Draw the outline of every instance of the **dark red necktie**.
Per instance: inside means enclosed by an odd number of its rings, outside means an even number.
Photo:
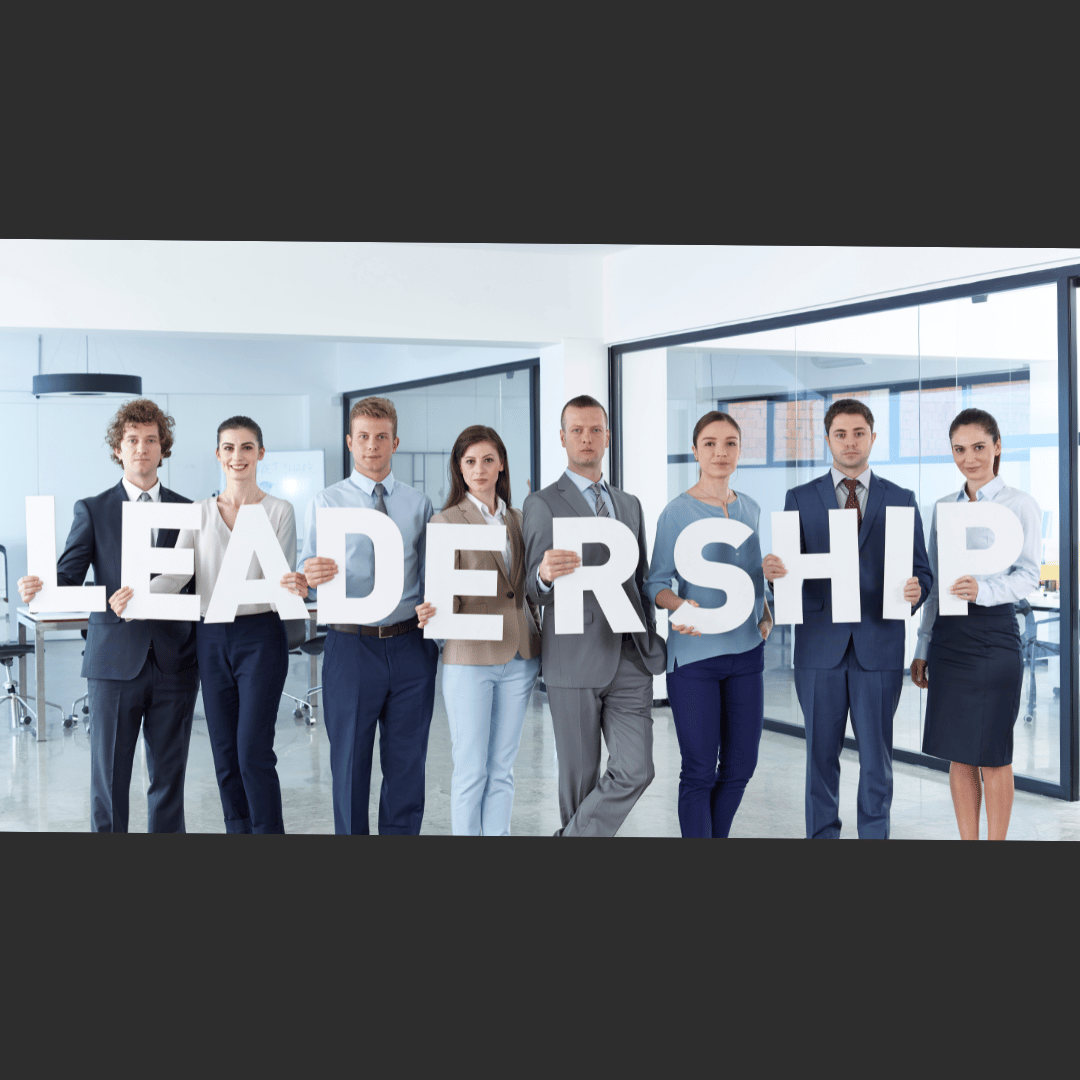
[[[856,486],[857,482],[855,479],[845,478],[842,482],[848,489],[848,494],[844,509],[856,509],[857,513],[858,527],[861,531],[862,514],[856,495]]]

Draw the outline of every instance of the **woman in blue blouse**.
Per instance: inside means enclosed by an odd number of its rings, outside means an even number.
[[[957,414],[948,431],[954,460],[966,481],[961,489],[936,501],[927,548],[935,580],[924,606],[911,673],[913,683],[927,690],[923,752],[950,761],[950,789],[961,839],[978,840],[983,789],[986,798],[987,840],[1005,840],[1015,791],[1012,768],[1013,728],[1020,706],[1023,666],[1014,605],[1038,587],[1041,556],[1041,512],[1028,493],[1006,486],[998,474],[1001,454],[1000,431],[993,415],[974,407]],[[990,575],[965,575],[950,583],[938,581],[937,507],[942,503],[989,500],[1009,508],[1022,523],[1024,542],[1020,555],[1009,569]],[[967,616],[946,616],[939,614],[939,584],[968,604]],[[985,548],[991,544],[991,529],[968,529],[968,547]]]
[[[741,428],[729,414],[713,410],[700,418],[693,432],[693,452],[701,470],[697,484],[671,502],[661,514],[645,591],[657,606],[673,612],[685,601],[693,606],[720,607],[723,593],[684,581],[675,566],[674,548],[681,531],[698,520],[723,517],[744,523],[754,532],[738,549],[722,543],[705,546],[704,557],[741,568],[753,581],[755,599],[752,614],[736,629],[716,634],[702,634],[690,623],[670,625],[677,633],[668,638],[667,686],[682,757],[678,802],[682,836],[726,838],[747,784],[755,769],[763,723],[764,642],[774,624],[765,599],[758,530],[760,509],[756,502],[728,486],[741,452]]]

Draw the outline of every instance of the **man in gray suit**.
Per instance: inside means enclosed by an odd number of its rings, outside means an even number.
[[[656,634],[654,610],[642,590],[648,564],[642,510],[638,499],[605,483],[600,467],[610,439],[606,411],[596,399],[582,394],[568,402],[562,412],[560,438],[568,456],[568,469],[555,483],[526,497],[522,513],[527,567],[526,592],[543,609],[542,670],[550,704],[559,765],[559,804],[563,825],[557,836],[613,836],[654,776],[652,757],[652,678],[666,669],[665,642]],[[552,549],[554,517],[611,517],[626,525],[637,538],[640,553],[635,574],[622,585],[646,631],[622,634],[613,632],[592,592],[584,593],[584,634],[555,635],[553,581],[583,565],[600,565],[607,559],[605,546],[586,543],[581,557],[571,551]],[[600,732],[610,753],[607,771],[600,777]]]

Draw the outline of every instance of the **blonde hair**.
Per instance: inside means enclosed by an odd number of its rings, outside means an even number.
[[[367,397],[355,403],[350,410],[349,420],[350,432],[354,419],[358,416],[365,416],[373,418],[386,419],[391,420],[393,437],[397,438],[397,414],[395,406],[390,399],[379,397]]]

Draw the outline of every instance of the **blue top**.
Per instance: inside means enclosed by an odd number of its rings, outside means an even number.
[[[744,523],[754,532],[738,550],[720,543],[705,545],[703,558],[736,566],[748,573],[755,584],[755,610],[739,628],[720,634],[703,634],[697,637],[670,631],[667,641],[668,672],[672,672],[676,659],[681,666],[712,657],[747,652],[761,644],[762,638],[757,625],[764,613],[764,579],[758,532],[761,507],[749,496],[736,492],[737,499],[727,506],[729,518]],[[677,537],[684,528],[703,518],[725,518],[723,507],[709,505],[684,492],[671,502],[660,515],[652,558],[644,590],[652,603],[663,589],[670,588],[683,600],[694,599],[701,607],[720,607],[725,599],[724,592],[684,581],[675,568],[674,549]]]
[[[978,584],[978,593],[973,603],[978,606],[995,606],[1019,601],[1038,588],[1040,578],[1041,548],[1041,511],[1032,496],[1025,492],[1007,486],[999,474],[976,492],[976,501],[989,500],[1005,506],[1018,517],[1023,528],[1024,542],[1020,555],[1008,569],[991,575],[972,575]],[[969,501],[965,485],[956,493],[940,497],[934,505],[928,548],[928,553],[934,581],[923,608],[914,659],[927,659],[932,634],[939,607],[937,508],[942,503]],[[991,546],[993,539],[992,531],[983,527],[966,529],[968,549],[985,549]],[[947,589],[954,583],[946,582],[940,586]]]
[[[384,503],[388,515],[402,533],[404,552],[404,584],[403,595],[397,607],[385,618],[371,625],[392,625],[406,620],[415,615],[415,609],[422,601],[424,590],[426,526],[433,513],[432,503],[428,497],[415,489],[395,480],[391,471],[381,482],[385,490]],[[299,565],[317,554],[316,507],[375,508],[374,481],[355,470],[348,478],[318,493],[309,504],[306,515],[306,532]],[[362,534],[349,534],[346,538],[346,596],[361,599],[372,592],[374,584],[374,548],[370,538]]]

